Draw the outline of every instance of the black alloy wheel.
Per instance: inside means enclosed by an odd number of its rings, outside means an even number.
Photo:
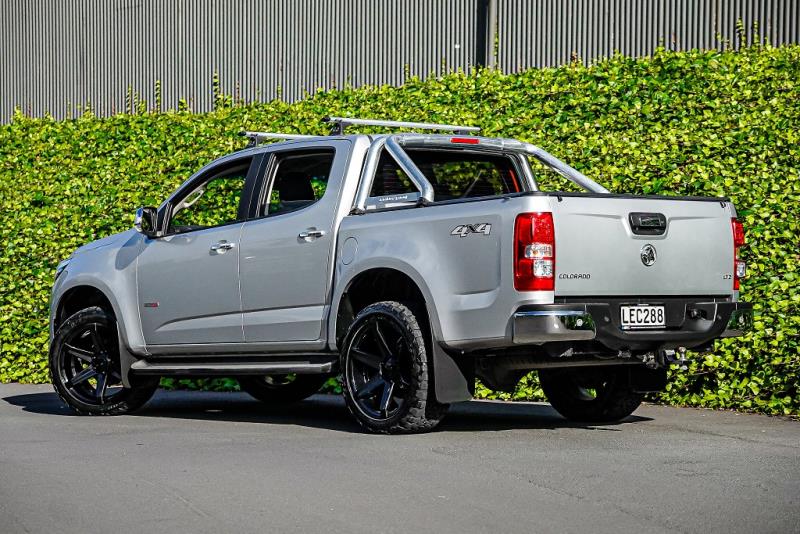
[[[430,389],[428,357],[423,335],[415,316],[407,306],[396,302],[381,302],[367,307],[358,314],[345,339],[342,352],[343,392],[348,408],[362,425],[370,431],[389,433],[414,432],[429,430],[437,425],[446,412],[447,406],[436,402]]]
[[[631,415],[642,402],[643,394],[634,391],[629,382],[627,370],[620,366],[614,367],[593,367],[540,370],[538,374],[542,389],[551,405],[563,416],[569,420],[583,422],[607,423],[619,421]]]
[[[77,414],[112,415],[126,413],[140,407],[151,397],[157,386],[158,380],[153,378],[127,389],[123,384],[120,366],[116,322],[111,314],[98,307],[91,307],[80,311],[68,318],[59,328],[51,345],[50,358],[50,372],[56,392]]]
[[[122,392],[122,378],[117,355],[112,355],[109,349],[111,333],[106,325],[98,322],[83,323],[82,328],[71,331],[64,341],[62,356],[64,360],[61,366],[62,379],[65,386],[73,396],[85,402],[101,404],[111,400]]]
[[[350,351],[351,357],[348,362],[348,370],[347,375],[350,387],[355,393],[355,400],[361,410],[375,419],[388,419],[400,411],[406,405],[406,397],[411,385],[411,375],[408,343],[398,325],[386,316],[374,315],[362,324],[354,335]]]

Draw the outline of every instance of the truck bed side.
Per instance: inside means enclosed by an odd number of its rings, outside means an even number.
[[[479,340],[484,344],[501,343],[511,335],[510,318],[518,305],[553,302],[553,292],[519,293],[513,289],[513,259],[510,253],[516,214],[527,211],[549,211],[551,198],[544,196],[521,196],[514,198],[498,198],[433,205],[427,207],[377,211],[346,217],[339,228],[335,274],[334,304],[357,275],[372,268],[394,268],[412,278],[425,294],[434,333],[437,339],[453,346],[457,346]],[[460,226],[472,225],[476,231],[465,232]]]

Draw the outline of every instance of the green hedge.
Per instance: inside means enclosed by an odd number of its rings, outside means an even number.
[[[663,400],[675,403],[797,414],[800,407],[798,337],[800,322],[798,279],[800,220],[800,46],[676,53],[660,50],[650,59],[617,57],[589,66],[579,64],[507,75],[491,70],[453,74],[424,81],[413,79],[401,87],[369,87],[317,93],[296,104],[275,102],[243,105],[219,95],[217,110],[203,115],[182,111],[151,113],[139,102],[139,112],[98,119],[88,114],[70,122],[15,116],[11,124],[0,127],[0,330],[1,336],[0,381],[47,382],[46,364],[48,296],[56,263],[81,244],[130,227],[135,206],[157,204],[199,166],[244,144],[236,134],[241,128],[322,134],[326,129],[319,119],[328,114],[481,125],[485,134],[514,137],[537,143],[617,192],[730,196],[736,204],[747,227],[749,276],[743,287],[743,299],[753,302],[760,315],[753,333],[741,339],[717,342],[713,353],[694,357],[688,373],[675,373]],[[525,379],[513,398],[541,398],[534,376]]]

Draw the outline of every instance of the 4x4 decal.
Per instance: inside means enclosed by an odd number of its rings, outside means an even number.
[[[457,236],[463,238],[472,233],[480,233],[487,236],[490,235],[492,225],[489,223],[478,223],[476,224],[472,224],[458,225],[452,230],[450,235]]]

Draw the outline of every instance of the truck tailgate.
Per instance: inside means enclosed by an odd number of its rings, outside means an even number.
[[[733,287],[733,238],[731,219],[734,213],[729,202],[718,199],[691,200],[678,198],[620,197],[602,195],[552,196],[556,251],[555,296],[685,296],[700,295],[707,296],[730,295]]]

